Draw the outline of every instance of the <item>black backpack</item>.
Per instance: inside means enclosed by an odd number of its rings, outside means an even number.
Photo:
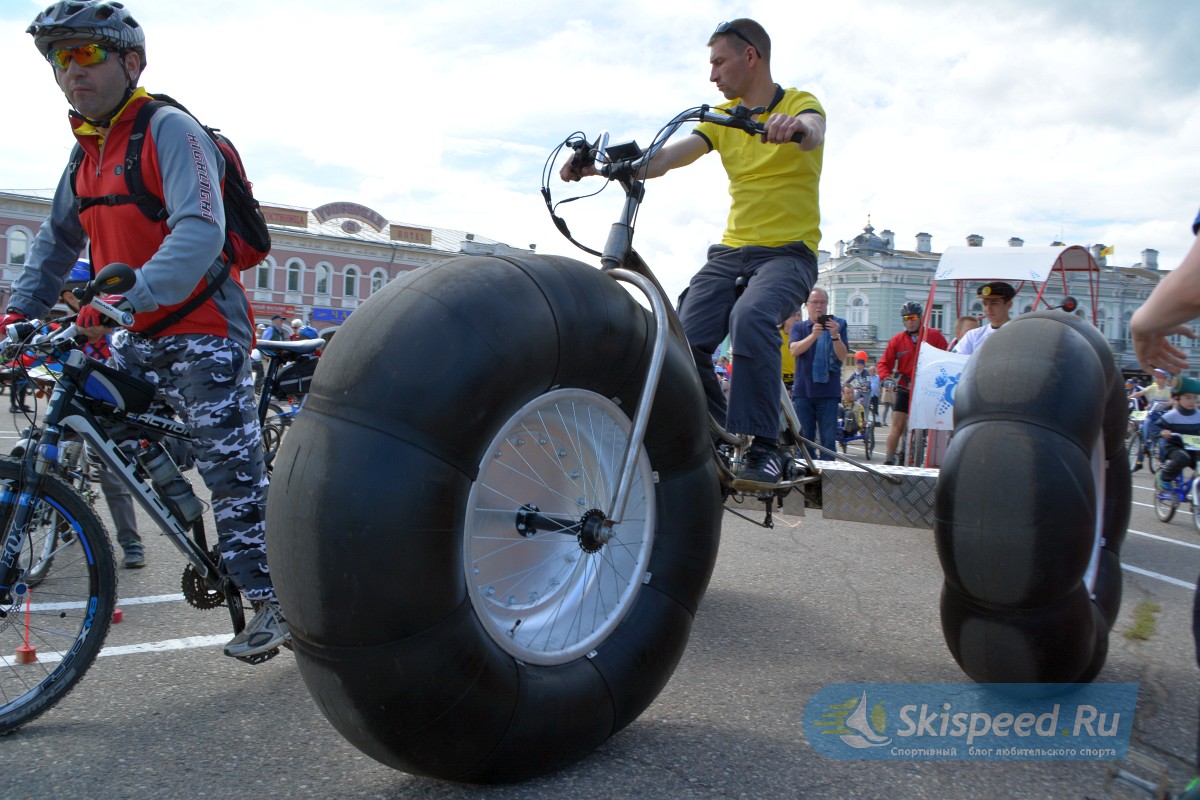
[[[270,233],[258,202],[254,197],[239,153],[231,141],[217,130],[197,121],[225,158],[226,166],[222,197],[226,220],[225,244],[223,248],[225,267],[198,295],[143,333],[152,337],[197,309],[216,293],[234,266],[241,271],[254,267],[267,257],[271,246]],[[159,94],[139,108],[127,148],[123,171],[129,194],[97,197],[79,197],[76,188],[76,175],[83,158],[82,148],[76,145],[69,163],[70,182],[79,212],[96,205],[117,205],[133,203],[152,221],[164,221],[168,215],[161,199],[147,191],[140,169],[142,147],[151,117],[162,106],[174,107],[195,118],[183,105],[166,95]]]

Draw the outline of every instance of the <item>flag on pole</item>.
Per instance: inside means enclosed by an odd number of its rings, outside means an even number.
[[[1106,257],[1112,255],[1114,252],[1114,246],[1106,246],[1101,249],[1100,253],[1102,257]]]

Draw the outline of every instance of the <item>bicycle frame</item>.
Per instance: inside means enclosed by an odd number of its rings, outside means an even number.
[[[0,593],[8,593],[13,587],[17,561],[33,510],[33,498],[39,495],[44,477],[58,458],[59,445],[64,429],[70,429],[83,438],[96,456],[116,475],[163,532],[211,588],[220,590],[222,581],[217,565],[188,534],[189,527],[180,522],[157,494],[149,481],[139,479],[134,462],[118,447],[89,408],[86,395],[77,381],[78,371],[88,359],[81,351],[73,350],[66,357],[61,378],[50,396],[40,438],[22,456],[22,473],[16,512],[6,534],[0,566],[0,575],[9,576],[0,586]],[[190,438],[187,427],[176,421],[151,414],[126,413],[114,410],[113,419],[140,428],[186,439]]]

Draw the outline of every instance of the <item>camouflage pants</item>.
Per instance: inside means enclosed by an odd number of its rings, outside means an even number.
[[[236,342],[216,335],[184,334],[151,339],[120,331],[113,335],[111,366],[151,382],[190,430],[197,468],[210,492],[220,551],[231,578],[250,600],[275,599],[265,552],[265,510],[268,480],[264,464],[260,430],[256,415],[248,352]]]

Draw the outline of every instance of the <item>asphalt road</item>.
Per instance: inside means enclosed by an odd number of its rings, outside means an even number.
[[[1132,798],[1146,796],[1119,785],[1106,789],[1107,762],[880,762],[828,760],[814,753],[802,734],[801,719],[807,698],[826,684],[848,682],[961,682],[966,680],[944,646],[936,612],[941,578],[930,531],[781,516],[771,531],[726,515],[720,558],[681,665],[663,693],[642,717],[588,758],[563,771],[515,786],[471,787],[415,777],[382,766],[351,747],[324,720],[305,691],[290,653],[254,667],[224,658],[219,645],[230,635],[225,611],[194,611],[178,597],[182,559],[163,538],[147,534],[148,568],[120,573],[122,622],[112,628],[103,656],[63,703],[0,743],[5,775],[0,781],[1,798],[218,798],[222,797],[409,798],[653,797],[658,798]],[[1137,475],[1126,565],[1150,574],[1126,573],[1125,601],[1101,681],[1141,684],[1133,747],[1165,764],[1176,789],[1192,774],[1198,701],[1197,667],[1190,632],[1192,587],[1200,570],[1200,540],[1186,507],[1170,525],[1155,520],[1146,477]],[[1144,600],[1159,604],[1155,633],[1143,642],[1125,638],[1134,608]],[[0,448],[8,448],[13,422],[1,417]]]

